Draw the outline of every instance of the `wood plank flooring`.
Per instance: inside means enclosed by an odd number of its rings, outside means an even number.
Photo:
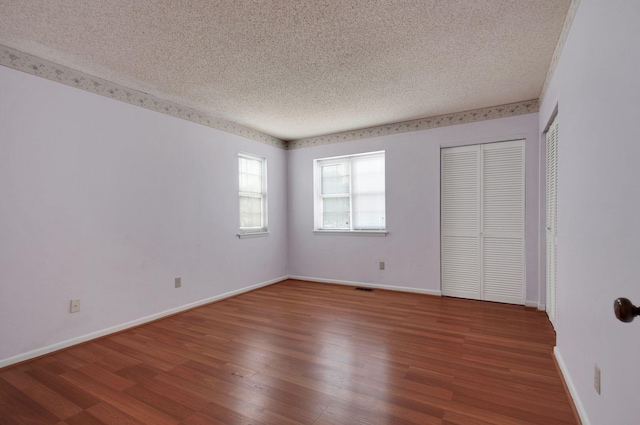
[[[577,424],[551,353],[556,337],[544,313],[517,306],[377,290],[369,293],[351,287],[289,280],[17,365],[0,370],[0,424],[116,425],[209,425],[378,424],[401,425],[468,425]]]

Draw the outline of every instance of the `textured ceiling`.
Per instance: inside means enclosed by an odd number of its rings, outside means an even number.
[[[285,140],[298,139],[539,98],[571,0],[383,0],[306,1],[298,0],[255,1],[169,0],[0,0],[0,44],[74,69]]]

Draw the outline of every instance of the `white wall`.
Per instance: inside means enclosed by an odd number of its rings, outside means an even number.
[[[287,275],[286,174],[286,152],[270,146],[69,87],[0,66],[0,364],[35,352],[136,320]],[[270,237],[238,240],[237,151],[244,151],[268,157]],[[69,314],[71,298],[82,298],[82,312]],[[175,290],[173,280],[181,275],[184,287]]]
[[[612,308],[614,299],[623,296],[640,305],[640,127],[640,2],[633,1],[582,0],[558,66],[541,108],[539,125],[543,129],[557,103],[559,114],[558,239],[558,290],[557,351],[585,422],[595,425],[636,424],[640,419],[640,368],[638,358],[640,351],[640,319],[629,325],[616,321]],[[593,388],[594,362],[602,369],[601,396]]]
[[[538,233],[539,155],[538,113],[513,117],[407,133],[289,151],[289,262],[291,275],[323,279],[358,282],[405,288],[434,293],[440,293],[440,148],[455,146],[526,138],[526,246],[527,276],[526,300],[533,304],[544,303],[544,294],[539,295]],[[371,151],[386,150],[386,192],[387,226],[389,233],[386,237],[319,235],[313,233],[313,159]],[[385,261],[385,270],[379,270],[379,261]]]

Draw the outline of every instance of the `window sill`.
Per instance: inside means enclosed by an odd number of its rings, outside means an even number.
[[[240,233],[236,236],[240,239],[250,238],[265,237],[269,235],[269,232],[250,232],[246,233]]]
[[[389,233],[385,230],[352,230],[354,231],[348,230],[314,230],[313,233],[319,235],[338,235],[361,236],[369,236],[384,237]]]

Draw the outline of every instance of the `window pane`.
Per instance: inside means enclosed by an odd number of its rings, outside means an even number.
[[[346,229],[350,228],[349,219],[349,197],[340,197],[338,198],[325,198],[322,200],[323,204],[323,222],[322,227],[326,229]]]
[[[378,155],[370,157],[360,157],[354,158],[352,162],[353,184],[352,192],[369,193],[384,193],[385,179],[385,165],[384,156]]]
[[[386,225],[385,214],[385,198],[383,193],[381,194],[365,194],[353,195],[353,228],[357,230],[362,230],[385,229]]]
[[[334,194],[341,194],[349,192],[349,179],[348,164],[344,163],[339,164],[334,164],[321,166],[322,174],[322,180],[321,182],[323,195]]]
[[[240,192],[262,193],[262,161],[241,157],[239,159],[239,188]]]
[[[262,193],[262,181],[261,176],[257,175],[247,174],[245,177],[245,183],[243,191],[247,192],[256,193]]]
[[[240,196],[240,228],[259,228],[263,227],[262,222],[262,198]]]
[[[385,214],[385,166],[384,155],[375,155],[373,156],[354,157],[352,163],[352,171],[353,175],[352,188],[353,222],[353,228],[361,230],[372,229],[385,229],[386,225]]]

